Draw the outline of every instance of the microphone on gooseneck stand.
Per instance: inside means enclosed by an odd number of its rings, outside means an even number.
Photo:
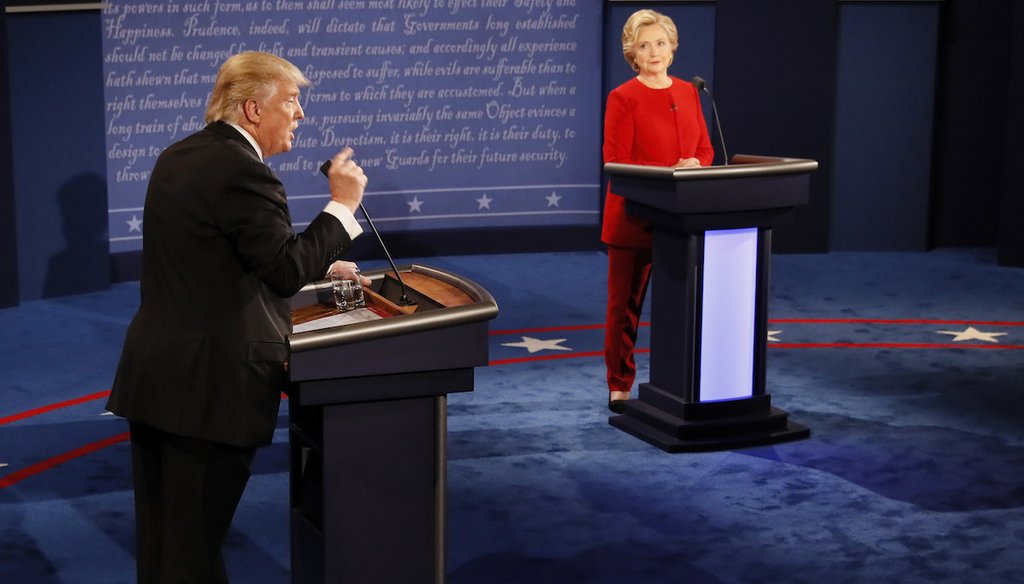
[[[389,263],[400,286],[401,294],[399,298],[399,302],[405,305],[415,304],[408,298],[405,285],[395,264],[389,252],[373,222],[365,208],[360,201],[359,207],[366,218],[368,224],[375,235]],[[320,171],[326,176],[328,176],[328,171],[332,163],[330,159],[321,164]]]
[[[704,79],[698,76],[694,76],[691,82],[694,87],[700,92],[708,94],[711,98],[714,118],[716,127],[718,131],[723,154],[723,165],[728,165],[728,156],[721,125],[717,111],[717,107],[713,96],[708,88]]]

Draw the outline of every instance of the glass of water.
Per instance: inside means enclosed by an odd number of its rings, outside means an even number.
[[[347,311],[359,308],[365,307],[365,298],[363,288],[359,280],[360,275],[357,269],[355,272],[355,280],[345,279],[339,274],[331,274],[332,287],[335,301],[338,310],[343,311]]]

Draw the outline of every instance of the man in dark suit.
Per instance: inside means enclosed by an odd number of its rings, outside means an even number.
[[[141,305],[128,330],[108,409],[130,421],[136,513],[138,583],[227,583],[221,548],[247,480],[255,450],[270,443],[276,424],[281,392],[286,385],[287,334],[292,330],[288,298],[308,282],[324,277],[334,260],[362,230],[353,215],[362,198],[367,179],[347,148],[333,158],[329,173],[331,200],[302,233],[294,233],[283,186],[263,160],[291,149],[294,130],[303,116],[298,92],[309,83],[300,70],[286,60],[267,53],[245,52],[230,58],[220,68],[207,110],[206,128],[168,147],[158,159],[151,175],[145,203]]]

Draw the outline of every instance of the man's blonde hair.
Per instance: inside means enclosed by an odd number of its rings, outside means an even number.
[[[670,17],[649,9],[643,9],[635,12],[630,16],[624,26],[622,36],[622,48],[624,58],[635,72],[640,72],[635,59],[634,44],[641,28],[652,25],[659,25],[665,30],[672,45],[672,59],[679,45],[677,29]]]
[[[237,122],[242,112],[241,106],[248,99],[264,100],[273,95],[277,81],[294,81],[299,87],[307,87],[312,84],[297,67],[285,59],[269,53],[249,51],[237,54],[226,60],[221,66],[218,72],[205,116],[206,122],[221,121]]]

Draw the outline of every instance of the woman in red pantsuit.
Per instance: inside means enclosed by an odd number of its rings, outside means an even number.
[[[671,18],[651,10],[639,10],[630,16],[623,29],[622,41],[624,57],[638,75],[610,92],[606,108],[603,153],[604,162],[691,168],[711,165],[714,155],[697,91],[692,85],[667,74],[679,42],[677,30]],[[651,235],[648,223],[626,215],[624,198],[609,190],[606,197],[601,237],[608,249],[609,262],[605,349],[610,408],[617,413],[628,396],[635,377],[634,348],[641,311],[651,271]]]

